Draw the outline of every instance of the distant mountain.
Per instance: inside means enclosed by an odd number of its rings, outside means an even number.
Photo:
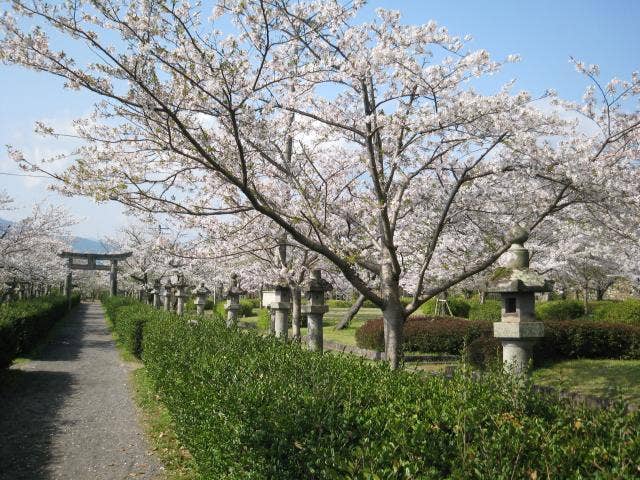
[[[105,253],[109,252],[108,246],[105,246],[102,242],[92,239],[81,237],[75,237],[72,242],[73,251],[78,252]]]
[[[73,251],[77,252],[106,253],[110,250],[109,245],[106,246],[101,242],[97,240],[83,237],[75,237],[72,241],[72,247]],[[14,222],[6,219],[0,218],[0,230],[4,229],[4,227],[12,225]]]

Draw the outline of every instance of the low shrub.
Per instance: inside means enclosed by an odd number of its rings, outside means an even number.
[[[122,297],[108,297],[102,299],[102,303],[119,341],[124,347],[129,352],[139,359],[142,355],[143,335],[144,327],[147,321],[152,318],[160,318],[165,320],[176,315],[173,313],[157,309],[152,306],[130,298]]]
[[[534,358],[537,363],[549,360],[585,358],[634,359],[640,359],[640,326],[599,322],[586,322],[579,320],[567,321],[545,322],[545,338],[534,346]]]
[[[255,307],[255,303],[253,300],[249,299],[241,299],[240,302],[240,307],[241,307],[238,313],[239,318],[240,317],[252,317],[253,315],[253,310]]]
[[[492,322],[497,322],[501,320],[502,301],[498,300],[485,299],[484,303],[480,303],[476,301],[470,301],[469,320],[474,320]]]
[[[408,317],[405,322],[403,330],[404,346],[405,351],[415,351],[454,354],[460,354],[465,344],[472,341],[482,335],[490,335],[491,325],[487,322],[474,322],[464,319],[453,317]],[[356,342],[359,347],[373,350],[384,351],[384,336],[383,319],[379,318],[365,322],[356,332]]]
[[[6,368],[11,364],[14,358],[31,350],[39,340],[45,336],[52,326],[67,313],[67,301],[66,296],[58,295],[52,295],[26,300],[12,301],[0,305],[0,368]],[[72,305],[77,305],[80,300],[79,294],[73,294],[72,299]]]
[[[350,308],[352,304],[352,302],[346,300],[330,299],[326,301],[326,303],[330,308]]]
[[[471,304],[465,298],[453,296],[446,298],[452,315],[459,318],[468,318],[471,306]],[[427,316],[436,314],[435,313],[437,298],[433,297],[420,307],[420,311]]]
[[[535,312],[538,319],[542,321],[555,321],[570,320],[580,318],[584,316],[585,312],[583,304],[579,301],[575,300],[552,300],[554,301],[538,302],[536,305]]]
[[[591,318],[597,321],[608,322],[625,323],[635,325],[640,325],[640,300],[636,299],[630,299],[618,302],[606,301],[594,303]]]
[[[260,330],[269,330],[270,328],[271,318],[269,309],[265,308],[260,308],[258,311],[258,318],[257,325]]]
[[[594,477],[594,461],[602,478],[632,478],[637,475],[640,455],[640,413],[623,414],[619,408],[596,410],[576,408],[533,392],[528,383],[493,371],[476,380],[459,371],[450,380],[440,377],[423,378],[405,371],[390,372],[384,363],[374,365],[347,355],[319,355],[292,344],[254,333],[229,330],[219,320],[190,326],[182,319],[153,319],[147,322],[144,335],[143,360],[159,396],[170,412],[181,442],[194,457],[202,478],[229,479],[296,479],[391,478],[395,479],[580,478]]]
[[[545,336],[533,345],[533,359],[536,365],[540,365],[550,361],[585,358],[590,359],[640,359],[640,326],[620,324],[592,322],[586,322],[582,320],[562,320],[564,321],[545,322]],[[501,356],[501,345],[499,340],[492,337],[490,333],[470,342],[468,349],[468,355],[471,362],[476,366],[485,367]]]

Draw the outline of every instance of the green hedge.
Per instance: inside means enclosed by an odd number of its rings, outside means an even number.
[[[620,302],[606,301],[594,303],[593,310],[591,314],[591,318],[597,321],[624,323],[636,325],[640,325],[640,300],[636,299],[630,299]]]
[[[460,354],[464,345],[483,335],[490,335],[492,327],[489,322],[473,321],[452,317],[422,317],[416,316],[407,318],[403,328],[404,347],[405,351],[413,351],[454,354]],[[380,318],[367,321],[355,332],[356,342],[358,347],[380,351],[384,351],[384,339],[383,320]]]
[[[352,304],[352,302],[345,300],[330,299],[326,301],[326,303],[330,308],[350,308]]]
[[[535,309],[536,317],[542,321],[552,321],[571,320],[583,317],[586,314],[582,302],[575,300],[553,300],[555,301],[538,302]]]
[[[175,313],[157,309],[150,305],[138,301],[128,297],[103,297],[102,304],[106,314],[110,321],[119,341],[125,348],[129,352],[138,358],[142,358],[142,350],[143,330],[147,321],[152,318],[159,318],[164,321],[171,318],[178,317]]]
[[[492,322],[497,322],[501,320],[501,316],[502,302],[499,300],[486,299],[482,305],[476,301],[470,302],[469,320],[474,320]]]
[[[29,351],[40,339],[44,337],[51,327],[67,313],[67,296],[53,295],[45,297],[8,302],[0,305],[0,368],[6,368],[11,364],[14,358]],[[72,297],[72,305],[77,305],[81,297],[75,293]]]
[[[407,479],[572,478],[631,478],[637,475],[640,452],[640,413],[625,415],[617,408],[599,410],[577,409],[533,393],[527,384],[493,372],[476,381],[459,372],[450,380],[441,377],[425,378],[406,372],[390,372],[385,365],[373,365],[347,355],[319,355],[294,345],[252,333],[226,329],[220,320],[192,325],[175,318],[149,320],[144,330],[143,361],[163,403],[167,406],[182,442],[195,459],[202,477],[216,479]]]

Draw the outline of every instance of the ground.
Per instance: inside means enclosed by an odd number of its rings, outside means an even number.
[[[640,405],[640,360],[595,360],[583,359],[560,362],[534,371],[532,375],[535,383],[588,395],[616,399]]]
[[[140,425],[129,382],[130,368],[120,359],[99,304],[82,304],[54,331],[48,342],[26,361],[21,362],[0,373],[0,430],[2,437],[0,444],[0,480],[78,479],[119,480],[126,478],[157,479],[162,470],[159,462],[150,452]]]

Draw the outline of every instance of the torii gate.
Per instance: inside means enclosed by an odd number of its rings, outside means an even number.
[[[111,296],[117,295],[117,264],[118,260],[123,260],[132,255],[132,252],[127,252],[115,254],[91,253],[85,253],[69,252],[63,251],[57,255],[68,260],[68,270],[65,286],[65,292],[69,303],[71,299],[72,281],[72,270],[97,270],[110,271],[110,290]],[[98,260],[106,260],[110,261],[110,265],[100,264],[97,263]],[[77,263],[75,260],[81,260]]]

